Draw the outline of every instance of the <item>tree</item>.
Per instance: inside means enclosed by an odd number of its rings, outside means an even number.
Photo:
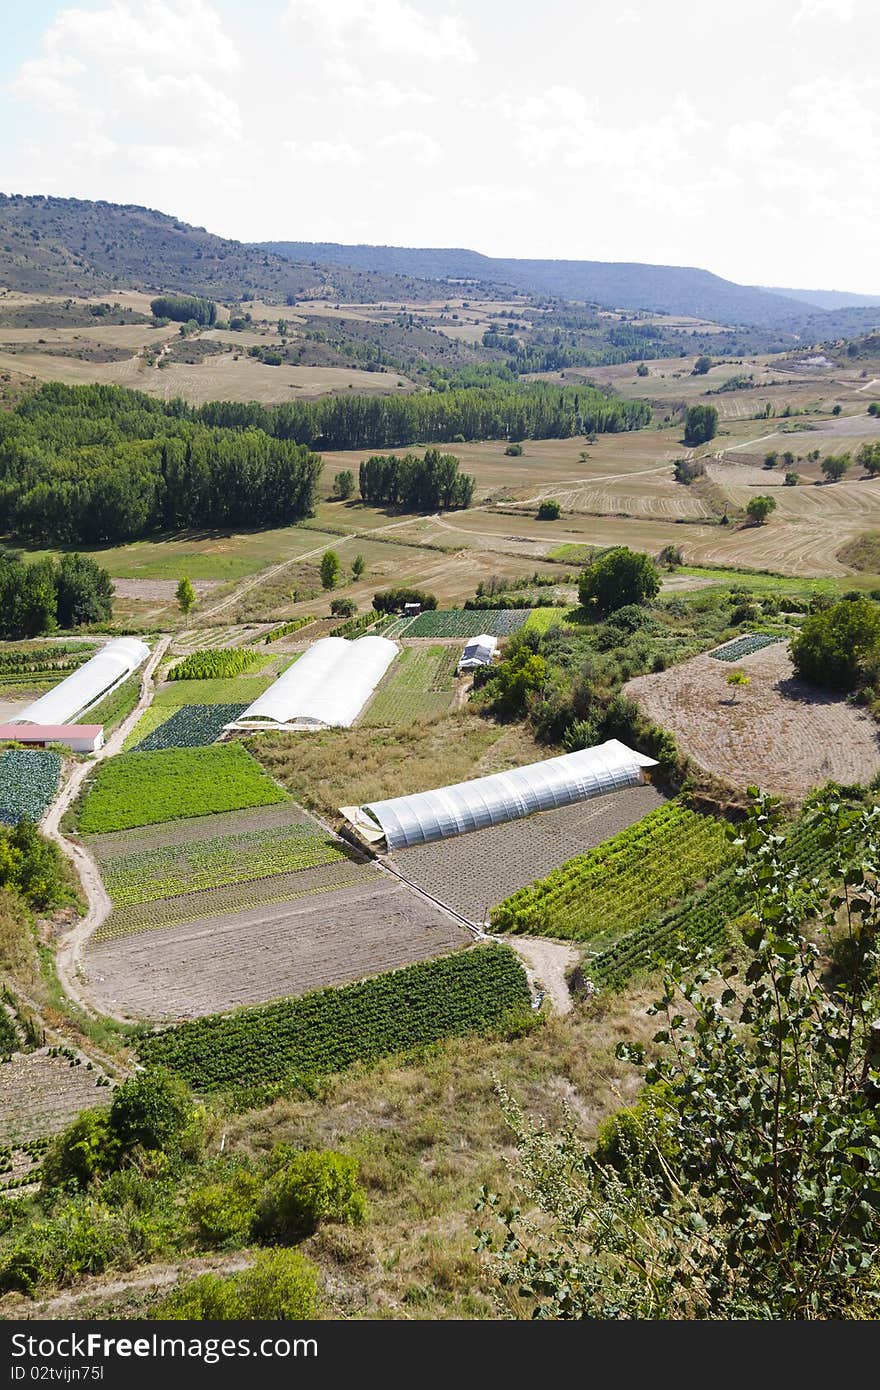
[[[732,692],[731,703],[736,704],[736,698],[737,690],[747,687],[750,683],[751,677],[741,670],[737,669],[731,671],[727,674],[726,681]]]
[[[374,610],[381,613],[402,612],[407,604],[411,603],[420,605],[423,610],[437,610],[437,599],[435,595],[415,588],[403,587],[398,587],[383,591],[379,591],[374,594],[372,605]]]
[[[774,498],[764,495],[757,495],[749,500],[746,509],[747,515],[755,524],[760,525],[764,524],[767,518],[776,508],[777,504]]]
[[[865,598],[843,600],[809,615],[790,645],[796,673],[800,678],[818,685],[842,691],[852,691],[860,684],[869,665],[875,664],[880,650],[880,604]]]
[[[188,577],[182,577],[178,583],[176,590],[176,599],[179,607],[184,616],[187,617],[195,604],[196,600],[196,594],[192,584]]]
[[[768,469],[775,468],[779,458],[779,455],[777,451],[773,450],[768,452],[765,456],[764,461],[764,467]]]
[[[539,505],[537,519],[544,521],[549,520],[551,521],[559,519],[561,512],[561,507],[558,501],[551,499],[545,499]]]
[[[357,554],[352,563],[352,576],[356,579],[360,578],[363,574],[366,567],[365,560],[362,554]]]
[[[686,485],[705,475],[705,465],[702,460],[691,458],[681,458],[674,461],[673,468],[675,481]]]
[[[331,1151],[296,1151],[280,1144],[269,1158],[277,1169],[264,1188],[257,1210],[256,1230],[262,1237],[288,1243],[300,1240],[311,1234],[322,1221],[353,1225],[361,1224],[366,1212],[366,1195],[358,1180],[358,1162],[354,1158]]]
[[[518,1148],[518,1190],[513,1203],[483,1189],[478,1209],[493,1221],[478,1237],[515,1315],[555,1319],[795,1319],[870,1317],[880,1219],[880,1061],[872,1025],[876,1007],[880,811],[848,806],[832,796],[815,813],[821,838],[831,851],[831,887],[825,899],[784,853],[779,803],[753,793],[740,843],[745,859],[743,878],[751,898],[749,915],[739,918],[747,957],[745,972],[724,972],[704,954],[689,971],[686,947],[651,1011],[660,1023],[650,1056],[639,1046],[621,1044],[617,1054],[643,1069],[649,1089],[643,1121],[631,1126],[626,1164],[602,1163],[572,1126],[559,1136],[528,1124],[514,1100],[501,1090],[502,1106]],[[815,937],[823,935],[835,954],[838,969],[828,977]]]
[[[170,1150],[175,1146],[195,1113],[192,1098],[183,1080],[161,1067],[154,1067],[134,1074],[114,1091],[109,1113],[109,1128],[125,1153],[135,1148]]]
[[[880,474],[880,442],[862,444],[857,457],[857,461],[868,477],[872,478]]]
[[[699,445],[712,439],[717,432],[718,412],[714,406],[700,405],[694,405],[687,409],[685,416],[684,443],[691,447]]]
[[[797,486],[799,482],[799,473],[792,471],[790,471],[785,473],[784,482],[784,486]]]
[[[658,555],[657,560],[658,564],[669,570],[673,570],[683,565],[684,561],[683,554],[680,546],[668,544],[661,549]]]
[[[701,354],[696,358],[692,372],[693,375],[706,375],[713,365],[712,358],[705,354]]]
[[[59,565],[57,583],[57,619],[61,627],[68,628],[90,623],[105,622],[112,616],[113,596],[113,583],[108,571],[102,568],[90,557],[74,553],[63,554]]]
[[[355,484],[354,476],[351,470],[346,469],[336,474],[334,478],[334,488],[335,494],[340,500],[345,500],[353,495]]]
[[[832,411],[832,416],[838,417],[842,414],[842,406],[838,403],[833,406]]]
[[[828,455],[821,463],[821,470],[828,483],[838,482],[849,469],[851,462],[850,456],[846,454],[839,456]]]
[[[521,443],[516,442],[510,444],[505,448],[504,452],[506,456],[515,457],[523,456],[523,447]]]
[[[659,571],[649,556],[620,545],[612,549],[597,559],[582,572],[579,582],[579,599],[584,609],[594,608],[603,616],[628,604],[643,604],[652,600],[659,591],[660,583]]]
[[[340,597],[331,601],[330,610],[332,615],[347,618],[354,616],[357,612],[357,604],[353,599],[346,597]]]
[[[867,408],[867,413],[872,416],[876,417],[880,417],[880,401],[872,401]]]
[[[646,363],[643,362],[638,364],[636,369],[638,377],[643,378],[647,377],[649,374],[649,369]]]
[[[333,589],[337,584],[340,572],[340,563],[338,555],[332,549],[323,553],[320,564],[320,575],[322,586],[325,590]]]

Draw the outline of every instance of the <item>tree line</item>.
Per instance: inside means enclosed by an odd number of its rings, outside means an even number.
[[[112,614],[113,588],[111,576],[89,557],[73,553],[64,555],[57,564],[50,558],[30,563],[14,552],[0,552],[0,637],[4,640],[27,638],[65,628],[109,620]]]
[[[255,428],[227,429],[205,425],[183,402],[160,403],[142,394],[108,386],[68,386],[52,382],[31,395],[15,411],[0,418],[0,510],[13,537],[43,544],[95,544],[128,540],[163,529],[185,526],[269,526],[295,523],[312,512],[322,460],[302,445]]]
[[[436,448],[427,450],[422,458],[410,452],[401,458],[395,455],[375,455],[360,464],[359,485],[362,500],[367,504],[396,506],[406,511],[432,511],[471,506],[476,478],[460,472],[459,460],[452,454],[443,454]]]
[[[202,326],[213,326],[216,320],[216,304],[210,299],[194,296],[177,296],[165,295],[153,299],[150,306],[154,316],[184,323],[193,321]]]

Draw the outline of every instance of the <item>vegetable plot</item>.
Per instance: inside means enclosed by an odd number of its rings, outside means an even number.
[[[295,825],[274,830],[245,833],[139,853],[109,860],[103,870],[105,885],[116,906],[126,906],[287,873],[347,859],[339,843],[319,831],[304,825]]]
[[[100,764],[79,809],[79,830],[84,833],[99,833],[283,801],[289,799],[240,744],[226,744],[209,747],[123,754]]]
[[[735,662],[783,639],[776,634],[760,633],[742,635],[731,642],[719,648],[708,653],[714,659],[726,662]]]
[[[176,663],[168,672],[167,677],[169,681],[184,680],[221,679],[235,676],[265,664],[266,658],[250,649],[232,648],[204,649],[193,652]]]
[[[455,688],[455,673],[460,654],[457,647],[438,646],[425,648],[405,648],[378,689],[360,722],[370,726],[391,727],[399,725],[407,726],[420,719],[433,718],[443,715],[450,709]]]
[[[0,754],[0,821],[9,824],[16,824],[24,818],[34,821],[39,820],[57,791],[62,762],[58,753],[39,749],[8,749]]]
[[[468,610],[426,611],[413,618],[404,618],[393,624],[382,633],[385,637],[427,638],[467,638],[483,634],[506,636],[522,626],[529,618],[532,610]]]
[[[174,748],[206,746],[213,744],[223,731],[226,725],[238,717],[248,707],[243,704],[215,704],[211,705],[186,705],[177,710],[171,717],[136,744],[133,752],[148,752]]]
[[[194,1089],[203,1092],[272,1082],[340,1070],[358,1061],[368,1063],[383,1056],[450,1037],[506,1025],[529,1010],[530,998],[525,975],[514,953],[505,946],[490,945],[461,952],[353,984],[226,1015],[214,1015],[148,1036],[140,1045],[140,1058],[146,1064],[163,1065],[183,1076]]]
[[[585,855],[578,856],[536,883],[512,895],[491,912],[492,929],[593,941],[610,942],[651,918],[716,871],[734,854],[723,822],[693,812],[672,801]]]

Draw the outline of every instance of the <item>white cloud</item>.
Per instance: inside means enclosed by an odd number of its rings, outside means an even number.
[[[357,167],[365,162],[365,154],[344,138],[333,140],[320,139],[306,142],[284,141],[283,148],[294,163],[316,167],[335,166]]]
[[[419,88],[409,87],[384,79],[371,83],[355,83],[341,88],[341,96],[358,109],[394,111],[408,105],[435,105],[438,99],[436,95]]]
[[[450,190],[452,196],[466,202],[484,207],[514,206],[532,203],[535,196],[532,189],[497,183],[457,185]]]
[[[466,63],[476,62],[476,54],[459,16],[451,13],[430,16],[406,0],[289,0],[285,18],[290,25],[302,20],[328,43],[340,47],[352,42],[388,55],[423,58],[435,61],[449,60]]]
[[[641,24],[641,15],[631,7],[626,7],[618,16],[616,20],[617,25],[629,26]]]
[[[797,27],[815,20],[823,20],[828,19],[841,23],[851,23],[854,18],[854,0],[803,0],[792,20],[793,27]]]
[[[405,158],[417,163],[428,164],[436,164],[443,156],[443,146],[436,140],[421,131],[403,130],[379,139],[376,146],[379,150],[401,155]]]

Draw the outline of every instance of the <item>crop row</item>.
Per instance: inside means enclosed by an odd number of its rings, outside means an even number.
[[[140,1045],[140,1058],[145,1063],[163,1065],[182,1075],[196,1091],[207,1092],[342,1070],[356,1062],[370,1063],[384,1056],[452,1037],[505,1025],[529,1009],[529,992],[524,972],[512,950],[504,946],[478,947],[353,984],[230,1014],[211,1016],[148,1036]]]
[[[94,942],[111,941],[143,932],[247,912],[252,908],[297,902],[323,892],[363,886],[365,880],[378,880],[380,872],[371,865],[343,858],[315,868],[275,874],[271,876],[132,905],[116,908],[94,933]]]
[[[18,674],[50,672],[66,673],[75,669],[90,655],[94,653],[95,648],[89,644],[73,643],[75,644],[58,644],[30,649],[13,649],[0,651],[0,677],[4,678]]]
[[[778,635],[765,633],[753,633],[740,636],[729,643],[709,653],[714,659],[726,662],[734,662],[750,655],[770,645],[777,643],[780,639]]]
[[[408,726],[416,720],[430,718],[444,714],[450,707],[455,686],[455,674],[459,653],[457,648],[440,647],[404,648],[370,703],[362,721],[365,725],[387,727],[401,725]]]
[[[531,610],[508,610],[479,611],[465,610],[426,611],[411,619],[403,619],[400,626],[394,625],[383,635],[412,638],[468,638],[483,634],[506,636],[521,627],[529,618]]]
[[[113,902],[119,906],[141,903],[313,867],[346,858],[339,844],[323,833],[302,824],[267,831],[246,833],[135,854],[110,860],[104,868],[104,881]]]
[[[295,618],[285,622],[265,635],[264,644],[270,644],[315,622],[316,618],[309,616]]]
[[[749,907],[748,888],[732,866],[718,873],[703,890],[686,898],[669,912],[629,933],[589,963],[589,973],[594,983],[601,988],[619,989],[638,971],[670,962],[682,945],[689,951],[724,944],[728,926],[746,913]],[[822,878],[827,869],[831,852],[823,845],[821,829],[803,818],[788,833],[781,854],[783,864],[788,868],[796,866],[801,876]]]
[[[0,822],[15,824],[25,818],[38,822],[57,791],[61,768],[61,757],[52,751],[31,748],[13,749],[0,752]]]
[[[79,810],[79,829],[84,833],[101,833],[282,801],[288,797],[239,743],[207,747],[126,753],[100,763],[88,787]]]
[[[363,632],[374,625],[380,617],[379,613],[371,608],[331,628],[329,635],[335,637],[352,638]]]
[[[640,925],[720,868],[732,853],[724,823],[672,802],[656,810],[586,854],[579,855],[534,884],[510,896],[491,912],[492,927],[498,931],[522,932],[585,940],[619,935]]]
[[[232,648],[205,648],[193,652],[183,658],[170,668],[166,678],[170,681],[189,679],[197,680],[233,677],[260,665],[265,660],[252,649]]]
[[[133,751],[148,752],[174,748],[199,747],[213,744],[227,725],[239,716],[248,706],[240,704],[183,705],[170,718],[153,730],[135,746]]]

